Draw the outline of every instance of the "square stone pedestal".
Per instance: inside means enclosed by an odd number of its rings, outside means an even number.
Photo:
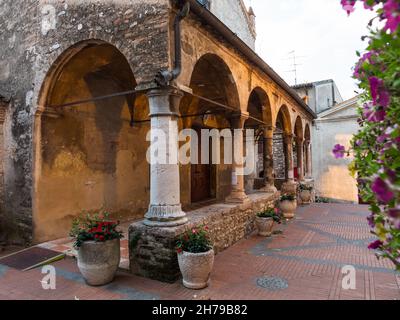
[[[260,193],[249,195],[250,201],[242,205],[221,204],[217,204],[199,209],[188,213],[189,224],[176,227],[162,228],[144,226],[143,221],[136,222],[129,227],[129,242],[130,270],[134,274],[153,279],[166,282],[176,282],[180,277],[180,273],[177,259],[176,246],[176,242],[184,232],[198,226],[204,225],[208,226],[211,238],[214,244],[214,249],[217,254],[222,251],[228,248],[240,240],[251,234],[255,229],[254,221],[257,213],[269,207],[273,207],[278,198],[279,193],[274,194]]]

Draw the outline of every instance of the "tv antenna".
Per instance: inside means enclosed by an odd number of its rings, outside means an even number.
[[[293,67],[294,68],[285,72],[295,73],[294,74],[294,84],[297,85],[298,83],[298,66],[300,66],[303,64],[299,64],[298,61],[301,58],[305,58],[305,56],[297,56],[295,50],[294,50],[288,53],[288,55],[289,57],[286,59],[284,60],[288,60],[292,61],[291,67]]]

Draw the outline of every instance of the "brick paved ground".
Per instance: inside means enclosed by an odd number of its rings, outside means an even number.
[[[166,284],[130,275],[123,272],[119,273],[113,284],[100,288],[87,287],[78,272],[74,258],[68,258],[53,265],[57,268],[57,288],[54,292],[42,290],[40,281],[43,276],[39,270],[20,272],[0,265],[0,299],[97,299],[249,299],[310,299],[314,300],[337,299],[400,299],[400,275],[393,272],[392,265],[387,261],[378,261],[373,254],[365,248],[373,238],[369,233],[365,218],[367,214],[366,207],[350,205],[313,205],[308,207],[301,207],[295,220],[278,228],[285,232],[281,235],[277,235],[270,239],[259,238],[255,235],[248,239],[244,240],[217,256],[210,287],[201,291],[191,291],[183,288],[180,282],[173,284]],[[341,269],[345,265],[353,265],[356,269],[357,290],[343,290]]]

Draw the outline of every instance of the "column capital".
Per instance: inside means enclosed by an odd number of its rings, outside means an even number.
[[[274,135],[274,130],[272,126],[266,126],[265,128],[264,126],[264,131],[263,136],[264,134],[264,139],[273,139]]]
[[[294,138],[293,134],[289,134],[285,133],[284,136],[284,140],[286,144],[290,144],[293,143],[293,138]]]
[[[303,144],[305,142],[304,138],[300,137],[296,137],[295,139],[298,144]]]
[[[167,87],[165,88],[153,89],[147,92],[146,95],[149,100],[150,113],[150,117],[171,116],[179,116],[180,114],[179,110],[180,102],[185,93],[175,88],[171,87]]]
[[[245,122],[249,119],[249,113],[247,112],[240,111],[233,113],[230,117],[230,121],[233,128],[234,129],[243,129],[244,127]]]

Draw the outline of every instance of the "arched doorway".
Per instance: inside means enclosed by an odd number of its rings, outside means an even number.
[[[181,120],[180,125],[181,129],[192,129],[197,132],[199,147],[199,155],[202,147],[209,145],[209,159],[202,159],[199,157],[199,163],[181,166],[181,197],[184,205],[202,202],[212,199],[219,200],[223,200],[230,193],[231,187],[231,164],[227,164],[223,163],[224,155],[224,138],[219,139],[220,147],[218,151],[213,145],[213,140],[201,136],[201,130],[211,130],[215,129],[220,130],[230,128],[229,118],[232,111],[228,109],[211,102],[212,101],[222,105],[233,109],[239,107],[239,101],[237,89],[231,72],[229,68],[221,58],[213,54],[206,54],[199,59],[194,67],[189,87],[193,90],[193,95],[188,94],[183,98],[180,106]],[[219,157],[221,160],[221,164],[213,164],[212,160],[216,153],[220,153]]]
[[[274,133],[273,143],[274,159],[274,165],[275,179],[278,190],[281,188],[284,182],[291,178],[292,173],[290,172],[293,168],[292,150],[293,146],[292,139],[292,129],[289,110],[285,104],[280,109],[277,116],[275,124]]]
[[[66,104],[122,92],[134,89],[136,85],[135,78],[128,62],[121,52],[113,46],[103,42],[91,41],[78,44],[65,52],[56,63],[45,80],[40,99],[40,111],[37,115],[35,127],[35,162],[34,227],[34,238],[36,242],[67,236],[72,219],[84,212],[108,211],[117,219],[125,220],[142,217],[148,208],[149,166],[146,160],[148,124],[137,124],[131,128],[131,113],[135,110],[135,119],[145,119],[148,114],[147,98],[141,96],[127,95],[62,106]]]

